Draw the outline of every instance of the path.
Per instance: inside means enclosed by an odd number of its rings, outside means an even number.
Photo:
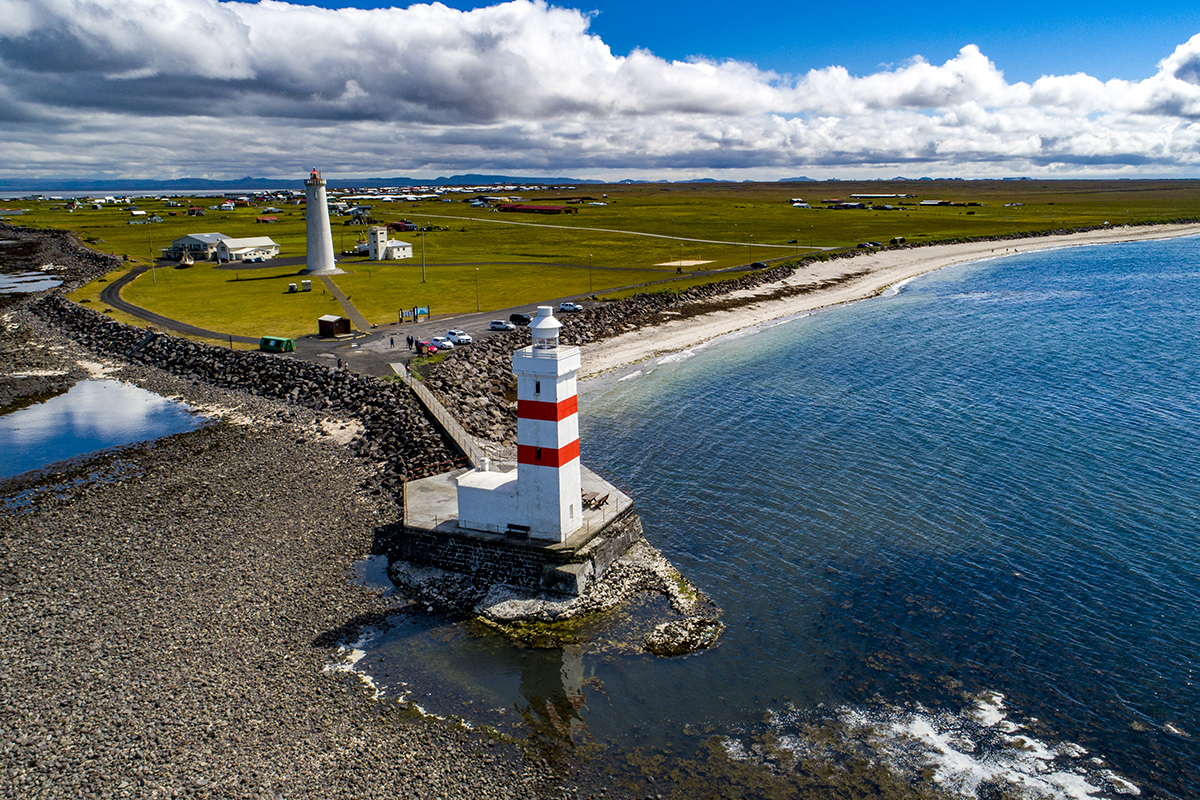
[[[120,295],[120,290],[140,275],[152,268],[148,266],[134,268],[118,279],[108,284],[100,293],[100,299],[109,306],[124,313],[147,321],[160,328],[167,329],[186,335],[215,340],[224,342],[229,341],[247,344],[258,344],[260,339],[212,331],[171,319],[124,301]]]
[[[338,302],[345,314],[360,332],[369,332],[372,326],[351,303],[349,298],[337,287],[328,275],[321,275],[320,278],[325,287]]]

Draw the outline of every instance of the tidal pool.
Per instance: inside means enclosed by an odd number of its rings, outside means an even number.
[[[210,420],[191,408],[140,388],[113,380],[86,380],[78,383],[65,393],[36,404],[0,416],[0,478],[7,478],[60,461],[115,447],[151,440],[201,427]]]

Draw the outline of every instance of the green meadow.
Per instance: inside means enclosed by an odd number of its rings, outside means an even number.
[[[530,215],[471,208],[464,202],[370,203],[379,222],[408,219],[429,231],[391,234],[414,245],[415,258],[394,262],[345,261],[335,283],[370,322],[394,322],[399,309],[430,305],[434,315],[493,310],[569,296],[619,296],[640,288],[670,290],[728,276],[713,271],[759,262],[779,262],[820,251],[829,252],[901,236],[912,243],[1087,226],[1200,218],[1200,181],[1015,181],[946,181],[650,184],[582,185],[573,189],[522,195],[531,203],[560,204],[579,199],[576,214]],[[228,271],[203,262],[185,270],[161,266],[124,288],[124,299],[166,316],[220,332],[256,336],[268,333],[294,336],[315,332],[315,318],[341,309],[316,279],[311,293],[287,293],[302,265]],[[127,257],[135,267],[144,265],[173,239],[191,233],[218,232],[232,237],[269,236],[282,246],[281,259],[305,255],[304,207],[283,205],[276,224],[256,224],[260,209],[207,210],[204,217],[186,217],[186,205],[213,206],[215,198],[178,198],[184,208],[168,208],[162,200],[138,198],[138,208],[163,217],[162,223],[131,225],[128,205],[67,212],[63,200],[5,201],[3,205],[27,209],[13,224],[74,230],[93,248]],[[853,194],[907,194],[913,197],[866,199],[867,204],[894,205],[930,200],[980,204],[877,210],[831,210],[819,207],[826,198],[850,201]],[[331,219],[335,249],[349,249],[366,231],[336,216]],[[100,283],[77,291],[76,299],[91,298],[96,309]],[[814,208],[792,208],[791,198],[801,198]],[[684,267],[680,276],[673,262],[708,262]]]

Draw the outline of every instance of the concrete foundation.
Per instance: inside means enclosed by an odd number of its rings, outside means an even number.
[[[377,548],[391,559],[473,576],[481,583],[502,583],[533,590],[578,596],[635,542],[642,538],[641,520],[632,510],[632,499],[583,466],[583,490],[609,499],[602,506],[584,511],[583,525],[563,542],[517,538],[501,533],[463,529],[458,526],[455,479],[466,471],[446,473],[406,484],[406,520],[377,542]]]

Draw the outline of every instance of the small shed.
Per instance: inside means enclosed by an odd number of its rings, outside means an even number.
[[[295,349],[294,344],[294,340],[290,338],[270,336],[263,336],[260,340],[260,350],[271,352],[293,352]]]
[[[334,338],[340,336],[350,335],[351,330],[351,323],[349,319],[345,317],[333,315],[326,315],[318,318],[319,334],[321,338]]]

